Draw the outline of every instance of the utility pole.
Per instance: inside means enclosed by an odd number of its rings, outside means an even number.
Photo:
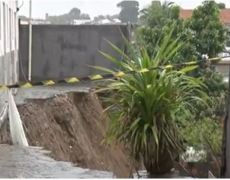
[[[31,80],[32,64],[32,0],[30,0],[29,5],[29,47],[28,62],[28,78],[30,82]]]

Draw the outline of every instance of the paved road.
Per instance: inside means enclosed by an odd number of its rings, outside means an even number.
[[[69,92],[89,92],[89,91],[92,86],[92,84],[88,83],[80,83],[76,85],[64,85],[46,86],[47,87],[42,86],[38,86],[26,89],[17,89],[17,91],[15,95],[15,101],[17,105],[23,104],[24,103],[29,99],[45,99],[50,98],[58,94],[61,94]],[[2,111],[4,106],[7,102],[7,91],[0,91],[0,115]]]
[[[45,151],[38,148],[33,147],[26,148],[22,148],[15,146],[4,145],[0,145],[0,178],[113,178],[113,174],[109,172],[97,171],[75,167],[73,167],[71,163],[65,162],[59,162],[54,160],[43,154]],[[35,87],[27,89],[18,89],[18,90],[15,96],[15,100],[18,105],[25,103],[29,99],[44,99],[52,97],[58,94],[61,94],[69,92],[89,92],[91,85],[89,84],[80,84],[76,85],[61,85],[49,87]],[[0,115],[4,106],[7,102],[7,91],[0,91]]]
[[[41,149],[42,148],[35,147],[23,148],[16,146],[0,145],[0,178],[80,178],[113,178],[113,174],[109,172],[92,170],[75,167],[70,163],[66,162],[56,161],[44,154],[48,152]]]

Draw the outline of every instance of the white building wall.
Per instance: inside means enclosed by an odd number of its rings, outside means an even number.
[[[17,1],[15,0],[0,0],[0,85],[3,84],[7,85],[16,83],[18,80],[18,29],[17,8]]]

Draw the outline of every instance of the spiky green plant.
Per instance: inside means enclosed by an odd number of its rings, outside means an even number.
[[[187,72],[196,68],[196,66],[186,67],[178,71],[170,68],[162,69],[161,68],[145,72],[139,70],[144,69],[149,69],[160,66],[169,64],[171,60],[181,48],[184,45],[178,41],[172,41],[172,31],[160,41],[155,51],[155,57],[151,59],[144,48],[136,48],[135,54],[130,56],[126,54],[120,49],[109,42],[113,49],[122,55],[124,59],[121,61],[108,54],[101,52],[107,59],[118,65],[120,71],[134,71],[137,73],[130,73],[117,79],[113,79],[109,80],[105,88],[102,88],[98,91],[106,91],[111,94],[107,99],[110,104],[107,109],[112,116],[109,125],[109,135],[116,140],[122,142],[128,146],[131,152],[131,155],[137,159],[143,158],[144,164],[147,170],[151,174],[165,173],[171,169],[175,158],[183,149],[183,138],[180,132],[180,125],[186,120],[197,110],[193,105],[197,101],[206,102],[202,99],[207,96],[203,91],[204,86],[200,80],[186,75]],[[110,73],[116,73],[114,71],[98,67],[97,68]]]

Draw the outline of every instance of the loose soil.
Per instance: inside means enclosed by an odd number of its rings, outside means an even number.
[[[117,177],[121,177],[125,178],[130,176],[131,170],[130,160],[122,145],[107,145],[103,143],[106,132],[106,118],[103,112],[103,108],[96,94],[90,93],[69,93],[62,95],[58,95],[52,98],[44,100],[31,100],[27,103],[18,107],[28,141],[31,146],[39,146],[51,151],[51,155],[54,159],[64,161],[69,161],[74,163],[81,167],[86,168],[99,170],[112,171]],[[0,130],[0,143],[7,144],[11,144],[9,132],[9,126],[6,122]]]

